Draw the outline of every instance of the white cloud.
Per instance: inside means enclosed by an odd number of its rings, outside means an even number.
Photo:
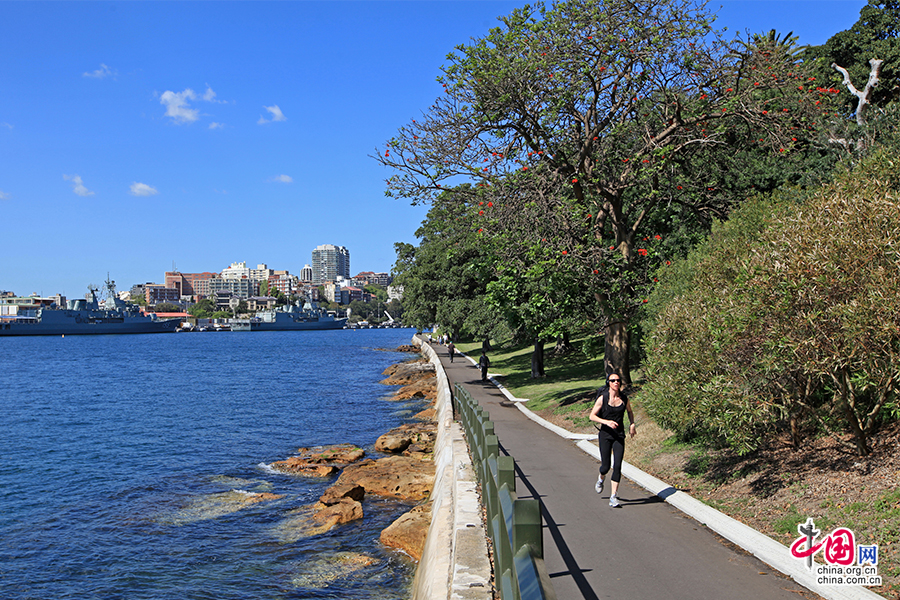
[[[100,68],[92,72],[84,72],[82,77],[88,77],[101,79],[111,75],[116,75],[116,72],[112,70],[106,65],[101,63]]]
[[[0,190],[0,200],[7,200],[11,198],[11,195]]]
[[[283,174],[278,176],[277,176],[270,179],[270,181],[276,182],[287,183],[292,183],[293,181],[292,177],[291,177],[287,175]]]
[[[158,189],[143,183],[135,182],[130,186],[130,194],[134,196],[150,196],[158,194]]]
[[[213,102],[224,102],[222,101],[215,100],[216,94],[207,83],[207,88],[204,94],[202,99],[206,101]]]
[[[178,93],[170,91],[164,92],[160,98],[160,103],[166,106],[166,111],[165,115],[172,118],[175,123],[189,123],[198,120],[199,111],[189,107],[188,100],[196,100],[197,96],[193,90],[188,88],[183,91]]]
[[[209,124],[209,129],[220,129],[225,127],[224,123],[213,122]]]
[[[63,175],[64,179],[73,183],[73,189],[74,193],[80,196],[84,197],[94,195],[94,192],[87,189],[83,183],[82,178],[78,175],[71,176]]]
[[[6,122],[2,122],[1,124],[0,122],[0,127],[5,127],[11,130],[13,129],[13,125]]]
[[[282,121],[286,121],[287,119],[284,115],[281,110],[276,104],[270,107],[266,106],[262,107],[271,113],[272,117],[271,119],[266,119],[262,115],[258,121],[258,124],[263,124],[271,122]]]

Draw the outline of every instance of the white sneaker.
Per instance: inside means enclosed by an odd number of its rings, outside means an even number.
[[[610,497],[609,506],[613,508],[617,508],[621,506],[617,499],[616,495],[611,495]]]
[[[596,493],[600,494],[603,492],[605,483],[604,479],[602,475],[601,474],[598,478],[597,482],[595,484],[595,489]]]

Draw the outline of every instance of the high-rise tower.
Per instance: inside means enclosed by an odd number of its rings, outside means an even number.
[[[350,257],[349,252],[346,247],[328,244],[324,244],[316,247],[312,252],[312,279],[314,284],[320,284],[325,282],[334,281],[340,276],[349,279],[350,277]]]

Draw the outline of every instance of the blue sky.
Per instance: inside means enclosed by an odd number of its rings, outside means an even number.
[[[238,260],[298,273],[318,244],[344,245],[350,250],[352,272],[391,270],[396,241],[410,242],[427,209],[384,196],[386,171],[369,156],[401,126],[427,109],[441,90],[435,79],[453,46],[481,36],[521,2],[448,0],[376,2],[0,2],[0,241],[0,291],[83,296],[89,283],[100,284],[108,272],[122,290],[140,282],[160,282],[173,264],[182,272],[219,271]],[[710,3],[719,15],[716,25],[734,32],[793,31],[803,44],[819,44],[855,23],[864,1],[734,1]]]

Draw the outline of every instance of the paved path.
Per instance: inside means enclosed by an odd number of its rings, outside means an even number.
[[[460,355],[450,364],[445,347],[434,344],[451,384],[461,383],[491,416],[502,452],[515,457],[517,468],[516,492],[520,498],[539,498],[543,506],[545,562],[559,600],[620,599],[751,600],[820,598],[755,558],[743,552],[654,495],[623,478],[618,492],[622,507],[614,510],[608,506],[609,485],[600,497],[593,491],[599,467],[598,461],[564,439],[528,419],[493,384],[480,382],[480,370]]]

